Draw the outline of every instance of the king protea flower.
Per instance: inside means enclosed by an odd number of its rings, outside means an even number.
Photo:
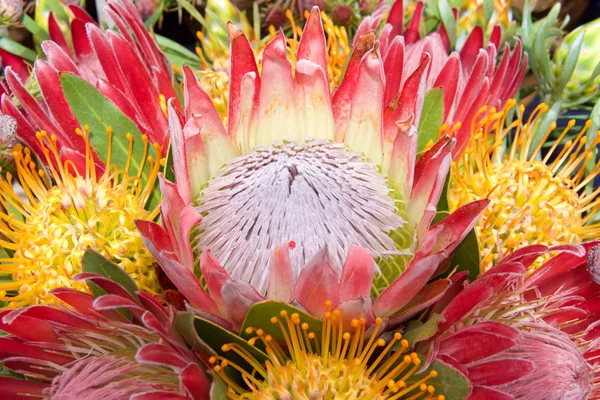
[[[501,43],[502,29],[499,25],[495,26],[486,45],[484,45],[484,32],[480,26],[476,26],[469,34],[459,52],[455,51],[449,54],[451,47],[446,29],[442,23],[437,31],[421,37],[420,32],[423,16],[424,2],[418,2],[408,26],[404,30],[404,16],[403,1],[396,1],[389,10],[386,23],[383,27],[379,36],[379,50],[383,58],[386,84],[384,100],[386,125],[394,130],[394,122],[408,119],[406,99],[396,97],[399,88],[411,81],[411,77],[417,72],[421,71],[425,82],[411,82],[416,87],[424,83],[425,93],[436,87],[442,87],[444,105],[443,122],[457,140],[453,152],[454,159],[459,155],[469,139],[471,125],[481,117],[481,108],[485,106],[498,109],[507,101],[513,97],[520,86],[528,64],[527,54],[523,54],[521,39],[517,37],[515,46],[511,54],[509,45],[505,43],[501,59],[496,62]],[[371,31],[377,30],[389,7],[383,6],[372,16],[365,18],[359,27],[354,40],[355,47]]]
[[[598,243],[588,243],[583,246],[568,245],[551,248],[539,245],[525,247],[508,256],[469,285],[464,283],[464,277],[456,275],[454,284],[431,310],[432,315],[438,314],[441,320],[435,337],[418,345],[420,351],[430,350],[430,359],[437,358],[455,367],[472,381],[474,398],[498,399],[540,398],[545,399],[586,399],[599,397],[600,364],[598,360],[598,332],[600,285],[594,281],[597,277],[597,251],[589,250]],[[528,267],[543,255],[547,260],[532,275],[527,275]]]
[[[458,246],[488,202],[484,200],[466,206],[430,229],[448,169],[455,140],[445,137],[416,160],[417,133],[414,124],[418,111],[419,84],[425,70],[416,71],[398,91],[404,113],[414,117],[400,121],[393,131],[384,118],[385,81],[383,63],[376,48],[363,42],[355,49],[340,87],[332,98],[329,89],[325,37],[318,9],[312,10],[298,48],[294,70],[286,57],[285,38],[281,32],[264,50],[260,74],[250,44],[240,32],[232,27],[230,111],[227,131],[210,100],[188,68],[184,68],[185,114],[180,117],[170,101],[170,122],[176,184],[162,180],[163,203],[161,207],[164,228],[151,222],[137,223],[148,246],[165,271],[196,308],[228,321],[230,314],[243,312],[244,307],[231,307],[221,287],[230,281],[231,300],[246,303],[279,293],[287,300],[310,297],[310,279],[303,270],[319,270],[329,290],[335,290],[344,264],[352,271],[352,257],[346,258],[353,245],[362,247],[378,261],[357,287],[339,286],[353,299],[369,296],[369,283],[382,302],[378,315],[387,318],[407,304],[432,276],[444,269],[440,264]],[[277,245],[294,241],[296,247],[282,269],[283,279],[273,279],[268,269]],[[193,273],[199,261],[210,295],[200,287]],[[430,290],[425,297],[436,297],[440,291]],[[208,264],[220,264],[224,267],[208,269]],[[403,271],[406,277],[394,282]],[[391,296],[404,291],[402,297]]]
[[[107,293],[97,298],[69,289],[57,289],[52,292],[68,307],[32,306],[20,309],[0,312],[0,329],[9,334],[0,339],[0,357],[5,366],[22,375],[22,379],[0,377],[0,391],[5,399],[53,398],[112,399],[118,398],[155,399],[208,399],[210,383],[203,371],[202,362],[186,345],[182,338],[172,330],[174,314],[172,309],[166,309],[150,295],[142,291],[131,292],[115,282],[102,276],[93,274],[80,274],[76,279],[86,279]]]
[[[121,32],[112,31],[102,32],[85,11],[76,6],[68,6],[74,17],[71,23],[71,32],[74,54],[51,14],[48,27],[51,40],[43,42],[41,46],[47,59],[36,61],[33,71],[41,93],[39,101],[30,94],[13,68],[6,68],[6,83],[17,102],[18,107],[6,96],[2,96],[1,111],[17,119],[19,138],[37,153],[41,150],[36,139],[36,132],[43,129],[50,135],[55,135],[62,156],[76,161],[85,157],[85,145],[81,136],[76,134],[76,129],[80,127],[65,98],[59,79],[60,73],[74,73],[97,88],[134,122],[142,133],[147,135],[151,143],[159,143],[163,152],[167,152],[169,139],[165,100],[176,95],[172,85],[170,68],[155,42],[146,30],[133,4],[129,0],[122,3],[111,2],[107,11]]]
[[[489,114],[471,127],[471,138],[464,154],[453,164],[448,195],[450,210],[454,210],[470,201],[481,198],[489,198],[490,204],[475,228],[482,251],[481,269],[485,270],[504,256],[523,246],[533,243],[551,246],[563,244],[578,243],[597,238],[600,224],[595,218],[600,206],[597,200],[600,189],[586,190],[600,173],[600,164],[593,161],[595,148],[599,140],[588,143],[586,132],[591,125],[591,121],[586,122],[583,128],[568,141],[564,140],[575,125],[575,120],[570,121],[556,140],[551,142],[547,139],[556,126],[554,122],[546,132],[539,132],[537,136],[542,138],[535,143],[539,122],[546,115],[547,105],[540,105],[527,120],[523,120],[523,105],[518,111],[518,116],[506,127],[505,121],[515,102],[510,100],[501,110],[490,110]],[[511,145],[503,145],[510,137]]]

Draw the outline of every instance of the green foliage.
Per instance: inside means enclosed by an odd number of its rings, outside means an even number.
[[[144,156],[145,145],[142,139],[142,134],[135,124],[108,99],[93,86],[78,76],[68,73],[61,73],[60,79],[66,99],[73,113],[82,127],[87,124],[90,128],[89,137],[91,145],[102,160],[107,160],[109,146],[111,146],[111,163],[126,171],[130,144],[126,134],[131,134],[133,142],[129,167],[129,174],[135,174],[139,171],[142,164],[145,164],[140,176],[144,183],[148,182],[150,167],[149,163],[145,163]],[[146,206],[150,210],[158,204],[160,197],[159,185],[155,183],[150,200]],[[109,143],[108,127],[113,130],[112,143]]]
[[[430,140],[437,141],[440,128],[442,124],[444,110],[443,93],[442,88],[437,88],[428,92],[425,96],[421,116],[418,127],[418,153],[420,153],[424,150],[425,146]]]
[[[86,273],[95,273],[110,279],[120,285],[126,290],[135,298],[137,298],[136,292],[138,289],[132,278],[122,269],[117,264],[101,255],[88,247],[81,260],[82,264],[82,271]]]
[[[284,340],[284,337],[278,325],[275,325],[270,322],[271,317],[280,317],[280,312],[284,309],[290,316],[294,313],[298,313],[302,322],[308,324],[308,331],[315,333],[319,338],[322,330],[322,322],[301,310],[286,303],[274,301],[266,301],[256,303],[249,309],[242,326],[240,335],[244,338],[248,339],[255,334],[248,334],[244,331],[249,327],[260,328],[277,340]]]

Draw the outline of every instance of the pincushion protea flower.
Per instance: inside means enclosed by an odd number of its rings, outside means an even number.
[[[0,392],[12,399],[49,398],[80,398],[193,399],[208,399],[210,384],[201,366],[202,362],[185,344],[183,340],[172,328],[174,313],[172,309],[166,309],[149,294],[142,291],[131,291],[104,276],[88,273],[77,276],[93,283],[107,293],[97,298],[68,288],[55,289],[52,293],[69,307],[30,306],[26,308],[0,312],[0,328],[9,334],[0,339],[0,356],[5,366],[22,375],[23,379],[0,377]]]
[[[441,317],[436,335],[416,346],[422,352],[430,351],[430,359],[437,357],[463,372],[474,385],[473,398],[499,399],[534,398],[553,399],[562,398],[585,399],[599,397],[600,364],[597,355],[599,309],[600,285],[595,282],[597,261],[591,249],[598,243],[593,241],[582,246],[566,245],[549,248],[540,244],[522,248],[508,256],[469,285],[463,285],[464,277],[456,277],[454,287],[431,309],[432,315]],[[554,254],[531,275],[526,275],[529,266],[543,255]],[[590,265],[586,261],[586,257],[594,260]]]
[[[290,256],[291,272],[288,281],[295,281],[317,253],[326,247],[336,280],[352,243],[364,247],[377,259],[379,270],[372,285],[376,294],[381,294],[405,269],[421,275],[411,294],[418,292],[439,267],[432,261],[412,271],[410,261],[414,253],[413,263],[432,254],[443,261],[464,237],[485,205],[485,201],[471,204],[430,230],[430,226],[450,162],[453,140],[445,137],[415,161],[417,134],[411,120],[399,122],[395,132],[384,130],[384,69],[376,49],[363,42],[355,49],[339,89],[332,99],[329,90],[325,39],[318,9],[314,9],[309,17],[299,46],[294,71],[286,58],[284,37],[281,33],[265,48],[260,76],[249,41],[238,31],[232,28],[232,56],[229,124],[226,132],[211,102],[188,68],[184,68],[185,115],[180,117],[171,106],[170,117],[176,185],[162,180],[163,203],[161,207],[165,229],[154,223],[138,224],[149,247],[170,278],[184,286],[197,288],[198,284],[192,273],[199,257],[210,250],[227,272],[227,278],[220,272],[214,278],[252,285],[243,289],[247,298],[258,299],[269,291],[268,265],[276,245],[294,240],[296,248]],[[397,90],[406,114],[417,115],[418,84],[424,72],[419,69]],[[218,307],[202,289],[189,300],[197,307],[205,301],[204,312],[227,317],[227,310]],[[211,291],[211,296],[221,296],[219,286]]]
[[[451,211],[477,198],[488,198],[490,202],[476,228],[482,252],[481,269],[485,270],[519,247],[534,243],[551,246],[562,244],[577,243],[597,237],[600,225],[592,219],[600,207],[597,198],[599,190],[585,191],[586,186],[594,180],[600,170],[600,163],[596,164],[586,172],[586,165],[592,160],[597,141],[587,143],[586,131],[592,125],[589,120],[580,132],[568,141],[562,141],[575,124],[574,120],[570,121],[559,137],[551,146],[545,142],[556,126],[555,122],[536,145],[533,141],[538,122],[544,115],[548,108],[544,105],[539,106],[525,122],[522,118],[524,107],[520,108],[518,118],[505,127],[505,119],[516,102],[510,101],[500,110],[491,110],[489,114],[471,127],[471,139],[465,153],[453,164],[448,195]],[[508,140],[512,141],[507,147],[503,144]]]
[[[153,39],[146,30],[134,6],[129,0],[123,3],[111,2],[107,11],[121,32],[112,31],[102,32],[85,11],[75,6],[68,6],[74,17],[71,23],[71,32],[74,54],[72,54],[66,39],[58,27],[54,18],[50,16],[48,29],[51,40],[43,42],[41,46],[47,58],[36,62],[33,71],[43,98],[38,101],[28,91],[12,68],[6,69],[6,83],[19,106],[15,105],[7,95],[2,96],[1,107],[2,112],[15,118],[18,123],[18,134],[21,140],[38,154],[41,150],[35,136],[36,131],[44,130],[57,138],[61,156],[77,161],[85,158],[85,145],[82,138],[74,133],[80,126],[66,100],[60,81],[60,73],[71,73],[81,77],[96,87],[128,117],[133,121],[141,132],[147,135],[151,143],[159,143],[164,153],[168,148],[168,129],[165,99],[175,96],[168,64]]]
[[[89,292],[86,282],[73,280],[74,275],[81,272],[81,257],[88,246],[117,261],[121,267],[130,274],[142,289],[155,293],[159,289],[152,264],[154,260],[145,248],[134,224],[134,218],[154,219],[159,209],[148,210],[146,206],[163,161],[160,157],[161,149],[158,144],[153,145],[154,156],[150,155],[147,138],[143,138],[147,157],[136,171],[132,166],[121,170],[111,162],[112,130],[108,130],[109,151],[104,172],[97,171],[87,129],[77,131],[85,145],[84,165],[76,167],[70,160],[65,160],[60,156],[57,138],[43,131],[37,132],[38,148],[47,168],[37,167],[30,149],[18,145],[13,151],[18,182],[25,192],[25,197],[14,192],[11,172],[0,178],[0,203],[3,209],[0,213],[0,245],[11,252],[1,258],[0,273],[12,274],[13,280],[0,282],[0,299],[10,308],[40,303],[49,304],[56,302],[51,290],[60,287],[68,287]],[[141,175],[145,168],[149,171],[146,181]],[[128,134],[131,160],[132,137]]]
[[[249,344],[257,349],[264,348],[268,358],[263,362],[245,348],[236,343],[225,344],[221,347],[226,356],[212,356],[209,360],[215,372],[228,386],[230,399],[266,399],[310,398],[403,399],[428,399],[443,400],[445,396],[436,394],[436,386],[428,384],[439,375],[432,367],[424,371],[420,369],[422,362],[416,353],[406,353],[409,343],[396,331],[388,342],[379,336],[382,321],[378,318],[373,332],[367,334],[367,325],[364,319],[347,320],[338,309],[333,311],[329,302],[329,310],[323,317],[319,332],[313,332],[299,314],[283,310],[276,316],[271,316],[270,323],[276,327],[248,327],[245,331]],[[242,355],[254,371],[247,371],[227,357],[227,353]],[[249,387],[242,387],[226,375],[229,370],[241,371],[243,380]],[[279,344],[276,338],[281,337],[285,338]],[[350,322],[345,329],[344,322]]]

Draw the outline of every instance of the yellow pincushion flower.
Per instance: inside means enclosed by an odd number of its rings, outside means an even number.
[[[574,119],[570,122],[553,144],[547,143],[550,133],[556,129],[556,123],[552,124],[538,145],[533,145],[534,128],[549,107],[541,104],[525,123],[521,116],[504,128],[506,117],[515,102],[510,100],[503,110],[497,111],[493,110],[472,129],[471,141],[461,158],[453,164],[448,198],[451,211],[475,199],[488,198],[491,202],[475,228],[481,248],[481,269],[487,270],[505,255],[519,248],[532,243],[547,245],[578,243],[598,236],[600,223],[592,223],[591,219],[600,207],[597,197],[599,190],[586,193],[585,188],[600,173],[600,165],[596,164],[587,174],[584,167],[592,160],[594,147],[599,141],[588,143],[585,134],[592,122],[588,121],[574,139],[563,140],[575,124]],[[524,107],[520,106],[519,115],[523,115]]]
[[[0,273],[11,274],[14,280],[0,283],[0,301],[7,302],[10,308],[36,304],[53,304],[55,299],[50,290],[60,287],[68,287],[83,291],[90,291],[84,281],[73,281],[73,276],[81,272],[81,257],[88,247],[117,262],[134,280],[140,288],[150,292],[157,292],[158,286],[153,266],[153,258],[145,248],[141,238],[134,225],[134,219],[155,219],[158,209],[147,211],[146,206],[163,160],[157,161],[146,153],[150,147],[144,135],[145,162],[151,165],[149,177],[144,183],[140,177],[144,164],[136,174],[129,173],[133,140],[130,134],[126,135],[130,144],[126,170],[120,170],[110,162],[110,144],[112,140],[112,131],[108,129],[109,150],[104,173],[97,177],[93,151],[89,145],[87,128],[78,132],[86,141],[85,174],[80,174],[72,161],[61,159],[56,138],[41,131],[36,135],[48,168],[42,169],[37,166],[29,149],[18,145],[13,152],[18,180],[26,195],[20,196],[13,188],[13,176],[9,173],[0,179],[0,200],[3,210],[0,214],[0,245],[12,253],[11,257],[0,259]],[[153,147],[155,154],[160,154],[160,148],[156,143]]]
[[[250,327],[246,328],[245,334],[252,337],[247,342],[258,349],[264,349],[268,359],[263,363],[245,347],[236,342],[222,345],[221,352],[233,354],[232,359],[241,357],[254,371],[249,372],[226,356],[214,356],[209,359],[216,373],[228,386],[227,397],[234,400],[249,399],[255,400],[270,399],[334,399],[445,400],[445,395],[436,395],[436,389],[430,382],[439,375],[432,367],[423,368],[422,361],[415,352],[407,353],[410,344],[396,331],[387,341],[380,336],[383,320],[376,318],[373,332],[369,332],[364,318],[345,321],[340,310],[331,310],[331,302],[327,301],[328,310],[323,317],[320,335],[313,333],[307,322],[302,320],[298,313],[289,313],[285,310],[280,311],[279,316],[273,316],[270,321],[278,335],[284,338],[280,342],[265,329]],[[229,370],[241,373],[246,387],[240,385],[230,378]],[[344,322],[350,322],[346,328]]]

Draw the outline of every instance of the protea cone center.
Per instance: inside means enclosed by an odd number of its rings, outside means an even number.
[[[539,106],[527,122],[517,119],[506,130],[503,126],[508,110],[515,104],[510,101],[502,111],[492,113],[475,127],[471,143],[460,160],[454,164],[449,193],[449,201],[451,211],[474,199],[486,197],[491,201],[475,229],[477,233],[482,252],[482,269],[488,269],[505,255],[530,243],[552,245],[578,243],[597,236],[599,227],[597,223],[589,223],[599,205],[595,200],[598,190],[587,194],[583,188],[597,176],[600,169],[597,164],[586,173],[586,166],[592,158],[592,150],[597,143],[587,144],[586,130],[590,125],[589,121],[574,139],[565,141],[560,149],[558,145],[576,122],[571,121],[554,144],[547,151],[542,149],[550,133],[557,127],[553,124],[538,145],[533,143],[533,136],[537,122],[547,109],[545,105]],[[513,133],[512,144],[505,150],[501,144]]]
[[[254,370],[246,371],[226,356],[214,356],[209,360],[215,371],[229,386],[229,397],[233,399],[290,399],[294,398],[327,399],[431,399],[444,400],[444,395],[435,396],[435,386],[427,384],[438,375],[435,369],[417,373],[422,363],[416,353],[405,353],[409,345],[400,333],[394,333],[388,341],[377,337],[382,321],[377,319],[374,333],[367,336],[365,319],[352,319],[349,328],[345,330],[341,311],[327,312],[323,318],[320,335],[311,331],[308,323],[302,320],[298,313],[289,314],[286,310],[282,310],[279,316],[273,316],[270,321],[273,326],[265,329],[247,328],[244,334],[251,336],[249,342],[251,346],[261,344],[269,358],[263,364],[246,348],[234,342],[221,347],[222,352],[240,355]],[[226,375],[229,368],[240,371],[247,387],[240,386]],[[275,339],[279,336],[285,339],[280,343]]]
[[[221,262],[233,266],[233,272],[256,287],[264,286],[263,274],[259,273],[271,255],[273,247],[291,237],[302,247],[292,253],[293,265],[304,265],[321,249],[327,247],[337,265],[343,265],[350,244],[357,244],[369,249],[380,257],[399,253],[390,233],[403,225],[404,221],[396,212],[396,207],[384,178],[377,170],[376,166],[359,154],[348,151],[343,144],[309,139],[304,141],[287,141],[261,148],[232,160],[210,181],[201,198],[198,209],[204,216],[199,228],[197,249],[210,248]]]
[[[86,145],[85,175],[75,172],[75,165],[70,161],[65,161],[60,157],[55,138],[42,131],[36,135],[43,150],[50,176],[44,170],[37,167],[28,148],[16,147],[14,153],[19,183],[25,191],[25,199],[13,191],[12,178],[10,174],[0,181],[0,200],[4,209],[0,214],[1,245],[14,253],[11,257],[2,259],[1,272],[12,274],[13,281],[0,283],[0,300],[8,302],[8,308],[40,303],[49,304],[55,303],[55,297],[48,292],[59,287],[68,287],[89,292],[86,282],[72,280],[73,276],[81,272],[81,257],[88,247],[117,262],[144,290],[155,292],[158,288],[153,267],[153,258],[146,249],[134,225],[134,219],[153,219],[159,210],[149,211],[145,206],[161,165],[149,155],[147,160],[151,165],[150,179],[143,184],[139,176],[133,175],[110,164],[110,154],[107,160],[106,172],[96,177],[96,166],[86,131],[78,133],[85,137]],[[153,149],[160,154],[157,144]],[[112,134],[109,128],[109,142]]]

